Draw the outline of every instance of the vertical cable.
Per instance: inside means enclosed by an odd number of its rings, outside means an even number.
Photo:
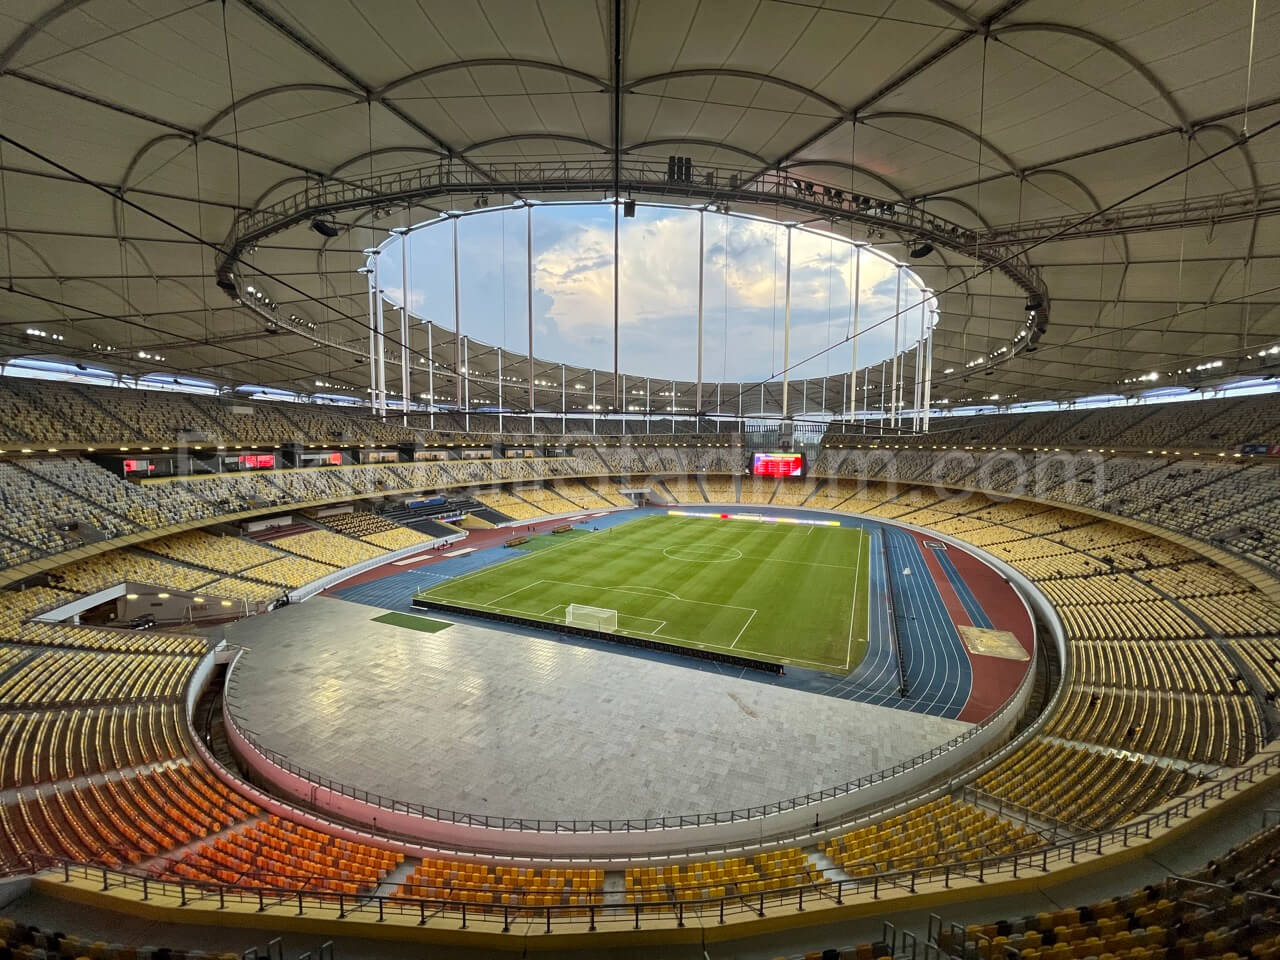
[[[534,320],[533,305],[534,283],[534,265],[532,253],[532,204],[526,203],[526,263],[527,285],[526,297],[527,305],[528,388],[528,398],[531,434],[535,432],[535,376],[534,353]]]
[[[411,333],[410,322],[410,293],[411,287],[410,254],[411,233],[409,229],[411,218],[411,206],[406,206],[405,231],[401,236],[401,352],[401,381],[403,425],[407,427],[411,400],[411,362],[409,346]]]
[[[240,146],[238,127],[238,106],[235,92],[227,20],[227,0],[221,0],[221,15],[229,94],[232,107],[231,112],[235,160],[236,198],[237,205],[243,205],[241,182]]]
[[[775,203],[775,221],[772,228],[773,238],[773,261],[771,307],[772,311],[771,322],[771,350],[770,375],[771,377],[777,372],[776,355],[777,288],[777,262],[778,254],[777,245],[778,230],[779,226],[776,222],[777,207]],[[761,388],[763,398],[763,384]],[[763,413],[763,399],[761,409]]]
[[[858,357],[859,337],[858,333],[860,304],[860,272],[861,246],[852,245],[854,264],[852,275],[852,294],[850,307],[852,320],[851,347],[851,393],[849,413],[851,427],[855,421],[858,402],[856,374],[858,367]],[[864,414],[866,403],[865,386],[866,378],[864,378]]]
[[[1252,0],[1251,7],[1248,60],[1246,76],[1246,84],[1244,100],[1244,106],[1241,135],[1248,136],[1248,113],[1251,96],[1251,87],[1256,27],[1256,14],[1257,0]]]
[[[783,421],[787,419],[788,413],[788,393],[790,374],[790,341],[791,307],[792,251],[793,226],[787,226],[787,233],[785,291],[784,320],[784,333],[781,412]]]
[[[982,45],[982,54],[980,76],[980,94],[977,151],[975,207],[977,214],[981,217],[982,167],[982,150],[984,139],[985,101],[985,74],[987,63],[988,36],[984,35]],[[974,255],[978,252],[975,246]]]
[[[212,323],[211,309],[209,305],[209,294],[207,286],[209,271],[206,260],[208,251],[206,244],[198,244],[199,273],[201,280],[201,295],[204,317],[205,337],[206,343],[211,335]],[[202,189],[199,143],[198,139],[193,138],[192,144],[193,148],[196,184],[196,198],[197,230],[200,237],[204,237]]]
[[[503,328],[502,346],[507,346],[508,327],[506,269],[506,219],[509,211],[505,210],[501,214],[501,256],[502,270],[501,275]]]
[[[724,232],[723,286],[722,301],[723,315],[722,338],[723,347],[722,356],[722,372],[720,380],[722,384],[727,380],[728,314],[728,291],[729,255],[729,217],[725,215],[723,219],[725,225]]]
[[[615,191],[613,206],[613,369],[616,406],[621,406],[620,383],[620,256],[620,203]],[[621,9],[620,0],[617,8]]]
[[[4,233],[5,259],[5,277],[6,287],[9,291],[13,291],[13,276],[14,272],[12,256],[11,237],[8,227],[7,206],[7,179],[5,173],[7,165],[4,155],[4,144],[0,141],[0,227]]]
[[[1179,230],[1179,246],[1178,269],[1175,296],[1174,314],[1176,318],[1181,311],[1181,294],[1183,274],[1186,228],[1184,224]],[[1190,169],[1184,169],[1183,181],[1184,179],[1182,202],[1185,210],[1188,199]],[[1186,149],[1184,165],[1189,165],[1192,139],[1193,137],[1189,132],[1186,136]],[[1121,291],[1117,289],[1117,300],[1119,299]]]
[[[466,387],[463,379],[469,375],[464,372],[465,362],[463,356],[463,344],[461,330],[460,297],[459,234],[459,217],[455,216],[452,219],[453,234],[452,256],[453,264],[453,291],[454,295],[453,316],[455,339],[454,347],[455,387],[455,400],[458,407],[462,407],[466,398]]]
[[[121,287],[120,298],[125,311],[130,313],[134,312],[130,300],[127,271],[127,255],[125,238],[127,227],[127,208],[121,204],[118,237],[119,264]]]
[[[834,345],[831,340],[831,330],[833,317],[832,312],[832,300],[831,287],[834,270],[834,236],[830,236],[829,241],[827,272],[827,292],[828,308],[826,340],[827,349],[825,359],[825,377],[830,377],[831,355],[831,349]],[[824,398],[826,386],[824,378]]]
[[[985,74],[988,48],[987,39],[984,35],[983,41],[981,70],[978,139],[975,209],[981,216],[982,160],[982,147],[984,140],[985,102]],[[992,324],[995,310],[993,302],[994,280],[994,271],[987,271],[988,293],[986,311],[986,330],[984,341],[985,367],[994,367],[995,361],[991,356],[993,349]],[[1018,198],[1018,221],[1022,216],[1024,178],[1020,178]]]
[[[705,218],[706,212],[705,207],[699,210],[697,322],[696,369],[696,386],[695,413],[701,413],[704,364],[704,317],[705,295]],[[615,223],[617,212],[617,206],[615,202]]]

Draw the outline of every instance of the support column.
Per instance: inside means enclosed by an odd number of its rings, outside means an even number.
[[[914,405],[913,426],[916,433],[921,431],[921,409],[923,398],[924,353],[926,330],[926,315],[925,300],[921,291],[922,297],[920,308],[920,321],[916,352],[916,377],[914,387]]]
[[[694,414],[699,414],[702,408],[703,366],[704,360],[704,315],[705,225],[705,209],[699,211],[698,258],[697,336],[696,365],[696,391],[694,405]]]
[[[456,404],[459,409],[463,409],[465,394],[463,369],[465,365],[460,320],[459,224],[459,218],[453,217],[453,271],[454,303],[453,316],[455,340],[455,396]]]
[[[922,349],[922,343],[917,343],[913,351],[913,379],[912,404],[910,420],[911,433],[917,433],[919,429],[918,421],[920,392],[919,387],[919,379],[921,371]]]
[[[567,387],[565,366],[562,362],[560,369],[562,384],[562,433],[567,432]]]
[[[597,371],[593,368],[591,372],[591,428],[593,436],[596,432],[597,404]]]
[[[788,394],[790,358],[790,315],[791,307],[792,243],[793,227],[787,226],[787,247],[785,281],[784,336],[784,351],[782,385],[781,416],[783,420],[787,419],[788,413]],[[762,385],[762,412],[763,410],[763,383]]]
[[[393,230],[400,235],[402,260],[401,350],[401,383],[402,405],[402,424],[407,426],[411,399],[410,382],[410,356],[409,345],[410,339],[409,305],[411,285],[410,281],[408,248],[410,235],[410,230],[406,227]]]
[[[898,424],[898,404],[900,393],[899,375],[900,370],[901,314],[901,298],[902,272],[903,266],[899,264],[896,271],[896,281],[894,327],[894,344],[892,362],[892,378],[890,426],[896,428]]]
[[[881,381],[880,388],[880,408],[881,416],[880,421],[881,433],[886,423],[885,411],[886,389],[886,375],[888,367],[888,361],[882,361],[881,373],[880,377]]]
[[[924,384],[923,415],[922,431],[927,433],[929,429],[931,398],[932,372],[932,356],[935,324],[930,324],[928,328],[925,365],[926,370]]]
[[[860,296],[860,274],[861,246],[855,246],[855,260],[852,317],[851,400],[849,411],[849,416],[851,425],[855,422],[857,405],[856,372],[858,368],[859,328]]]
[[[374,298],[377,285],[377,250],[371,253],[372,266],[366,268],[369,283],[368,294],[368,326],[369,330],[368,345],[369,369],[369,392],[371,413],[376,414],[377,410],[376,387],[377,382],[376,369],[376,349],[375,345],[376,329]]]
[[[385,327],[384,323],[383,290],[379,284],[375,292],[375,298],[377,317],[377,387],[375,393],[377,399],[378,415],[384,419],[387,411],[386,394]]]
[[[646,408],[645,421],[646,427],[645,434],[651,433],[651,423],[653,410],[651,399],[651,387],[652,383],[651,378],[646,377],[646,397],[645,410]]]
[[[462,358],[462,369],[466,371],[463,386],[464,429],[469,432],[470,430],[470,413],[469,390],[470,383],[469,362],[469,339],[461,339],[463,355]]]
[[[427,324],[428,350],[428,397],[429,425],[432,430],[435,426],[434,418],[435,414],[434,375],[434,351],[433,347],[434,335],[434,324],[429,320]]]
[[[619,323],[620,301],[620,264],[619,253],[620,223],[619,219],[621,204],[620,199],[615,194],[613,206],[614,219],[613,242],[614,240],[613,262],[613,367],[615,390],[615,405],[618,398],[619,372],[619,336],[620,328]]]
[[[497,396],[498,418],[498,431],[500,435],[503,431],[503,422],[504,410],[503,397],[504,389],[503,366],[503,358],[502,349],[499,345],[497,349]]]
[[[532,254],[532,205],[527,203],[526,208],[527,305],[528,399],[531,435],[536,433],[535,424],[535,412],[536,408],[535,393],[534,338],[534,317],[533,308],[534,286],[534,264]]]
[[[869,382],[870,372],[870,365],[864,372],[862,403],[864,414],[862,422],[862,433],[866,434],[867,418],[866,414],[869,410],[869,395],[870,386]]]

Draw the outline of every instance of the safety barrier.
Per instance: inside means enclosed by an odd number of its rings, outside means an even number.
[[[573,927],[574,931],[635,930],[693,926],[703,927],[764,918],[768,916],[837,907],[856,901],[876,901],[932,889],[1001,882],[1052,872],[1151,841],[1154,835],[1193,818],[1212,803],[1224,801],[1280,771],[1280,753],[1270,753],[1257,762],[1176,801],[1163,810],[1094,834],[1066,839],[1035,850],[843,879],[825,877],[775,890],[704,898],[641,903],[562,904],[545,906],[470,903],[453,899],[281,890],[275,888],[231,886],[159,880],[139,872],[31,857],[32,869],[44,869],[44,879],[147,901],[168,900],[173,906],[225,910],[233,904],[249,905],[257,912],[358,921],[392,921],[509,933],[517,922],[526,931],[531,923],[547,934]]]
[[[645,637],[639,637],[558,623],[507,613],[440,601],[428,596],[415,596],[411,602],[414,607],[479,618],[505,624],[512,624],[539,629],[548,629],[565,636],[582,637],[599,641],[652,650],[778,675],[783,674],[783,667],[779,664],[746,656],[682,646]]]

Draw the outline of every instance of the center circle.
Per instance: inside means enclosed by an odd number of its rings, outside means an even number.
[[[663,555],[670,559],[679,561],[713,563],[728,562],[741,559],[744,555],[735,548],[706,547],[695,545],[684,545],[682,546],[670,546],[663,549]]]

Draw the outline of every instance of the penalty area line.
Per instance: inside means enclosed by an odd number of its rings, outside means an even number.
[[[536,580],[500,596],[494,598],[488,602],[497,605],[500,601],[515,595],[533,587],[535,587],[544,582],[543,580]]]

